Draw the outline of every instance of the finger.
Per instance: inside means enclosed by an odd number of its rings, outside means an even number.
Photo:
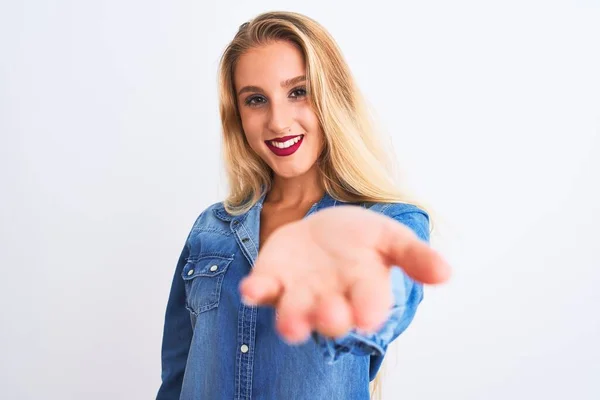
[[[279,318],[276,322],[276,328],[286,341],[290,343],[297,343],[302,342],[309,338],[311,330],[309,315],[315,304],[315,296],[310,287],[300,284],[295,287],[287,290],[283,294],[277,304],[277,311]]]
[[[384,227],[381,240],[379,242],[381,246],[381,250],[391,264],[395,265],[403,269],[412,278],[423,283],[432,284],[445,282],[450,278],[450,267],[440,255],[428,245],[428,243],[422,240],[409,228],[403,224],[390,218],[384,219]]]
[[[373,266],[372,270],[366,275],[357,277],[351,284],[348,292],[354,323],[358,329],[368,332],[376,332],[389,316],[389,312],[393,304],[393,299],[390,280],[390,270],[380,266]]]
[[[279,279],[276,276],[251,274],[242,280],[239,285],[240,294],[241,294],[243,302],[248,305],[256,305],[275,304],[281,294],[283,286]]]
[[[352,328],[352,313],[349,305],[345,297],[337,293],[330,293],[320,297],[317,301],[316,307],[313,313],[313,326],[321,333],[330,337],[340,337],[346,334]]]

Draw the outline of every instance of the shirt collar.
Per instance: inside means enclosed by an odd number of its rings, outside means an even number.
[[[267,192],[263,190],[263,192],[257,201],[246,213],[236,216],[229,214],[225,209],[223,203],[220,203],[219,206],[214,209],[214,214],[220,219],[224,221],[229,222],[233,220],[237,220],[239,224],[243,221],[250,212],[262,209]],[[326,190],[324,194],[320,200],[311,207],[309,214],[311,214],[320,210],[331,206],[335,206],[338,201],[331,196]]]

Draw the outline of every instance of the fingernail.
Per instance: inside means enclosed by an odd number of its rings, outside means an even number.
[[[359,335],[368,336],[373,335],[371,334],[375,333],[370,330],[368,330],[357,328],[356,327],[356,331]]]
[[[256,302],[249,298],[243,295],[241,296],[241,300],[244,304],[249,305],[256,305]]]
[[[299,337],[295,339],[292,339],[288,337],[281,335],[282,339],[286,344],[291,345],[299,345],[305,343],[308,339],[309,338],[303,337]]]

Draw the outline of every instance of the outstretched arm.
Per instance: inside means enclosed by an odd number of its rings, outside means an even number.
[[[394,266],[400,267],[407,277],[417,282],[431,284],[444,282],[449,278],[450,268],[443,258],[409,227],[393,218],[357,206],[339,206],[323,210],[304,219],[281,227],[266,241],[251,273],[240,283],[240,290],[245,302],[251,304],[270,304],[275,306],[279,314],[277,329],[283,338],[291,343],[306,341],[313,330],[327,337],[343,337],[353,329],[359,329],[367,335],[383,330],[391,309],[398,313],[406,299],[396,299],[392,288],[391,272]]]

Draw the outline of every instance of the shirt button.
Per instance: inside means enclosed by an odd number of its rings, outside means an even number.
[[[194,270],[192,269],[190,269],[187,274],[189,276],[193,274],[194,272]]]
[[[215,271],[219,268],[218,267],[217,265],[213,265],[210,267],[210,271],[214,272]]]
[[[249,347],[245,344],[244,343],[241,347],[241,352],[243,353],[247,353],[249,349]]]

